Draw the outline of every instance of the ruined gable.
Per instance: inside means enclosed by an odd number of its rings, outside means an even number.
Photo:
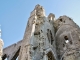
[[[44,8],[38,4],[39,5],[36,5],[33,11],[32,11],[28,20],[27,26],[25,31],[24,36],[21,42],[14,44],[8,47],[3,50],[3,60],[6,58],[8,58],[8,60],[16,60],[18,57],[18,60],[79,60],[80,58],[80,29],[78,25],[69,17],[65,15],[61,16],[57,19],[55,21],[55,15],[52,13],[49,14],[48,17],[46,17]],[[10,54],[9,52],[10,50]]]

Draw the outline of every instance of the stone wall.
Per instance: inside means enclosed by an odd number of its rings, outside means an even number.
[[[58,57],[59,59],[68,60],[77,60],[78,59],[80,55],[79,50],[80,52],[80,38],[79,37],[80,33],[79,35],[80,29],[79,31],[80,28],[74,23],[72,19],[66,16],[60,16],[62,17],[58,17],[60,18],[56,20],[57,27],[55,28],[57,28],[56,37],[56,41],[57,51]]]
[[[5,60],[7,57],[8,60],[16,60],[16,57],[17,58],[19,54],[19,50],[21,46],[22,42],[22,40],[18,42],[7,47],[3,49],[3,58],[2,56],[3,60]],[[16,53],[17,53],[17,54],[16,55]],[[14,58],[15,58],[15,59],[14,59]]]

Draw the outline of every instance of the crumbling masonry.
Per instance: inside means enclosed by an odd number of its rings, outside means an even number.
[[[36,5],[34,10],[31,12],[27,25],[23,39],[17,43],[14,44],[8,47],[4,48],[3,53],[2,59],[5,60],[7,57],[7,60],[18,60],[16,59],[21,60],[80,60],[80,29],[78,25],[70,18],[64,15],[65,16],[61,16],[57,19],[55,19],[55,15],[51,13],[47,16],[49,17],[46,17],[45,12],[42,6],[38,5]]]

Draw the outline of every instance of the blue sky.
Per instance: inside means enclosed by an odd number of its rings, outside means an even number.
[[[57,18],[62,15],[66,15],[70,17],[80,26],[80,19],[79,21],[80,17],[80,0],[0,0],[0,23],[2,26],[2,38],[4,41],[4,47],[6,47],[21,40],[23,38],[24,34],[28,19],[30,15],[30,12],[34,9],[35,5],[39,4],[43,6],[45,10],[46,14],[47,15],[52,12],[53,13],[55,14],[56,18]]]

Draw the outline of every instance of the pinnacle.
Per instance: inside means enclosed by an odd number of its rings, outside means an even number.
[[[39,4],[38,3],[35,7],[35,9],[41,9],[39,8],[45,9]]]
[[[40,6],[42,5],[38,4],[34,7],[42,7]]]

